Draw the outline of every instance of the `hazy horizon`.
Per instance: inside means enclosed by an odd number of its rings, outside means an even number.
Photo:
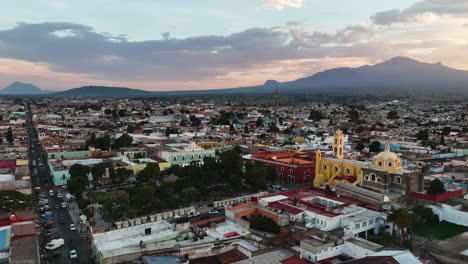
[[[89,85],[118,86],[152,91],[165,90],[196,90],[230,88],[263,84],[266,80],[289,81],[308,76],[334,67],[354,67],[378,63],[396,56],[405,56],[427,63],[441,62],[449,67],[468,71],[468,40],[463,36],[468,36],[468,0],[377,1],[367,0],[346,1],[338,0],[240,0],[234,1],[188,0],[182,5],[176,1],[126,0],[100,1],[43,0],[30,3],[26,9],[23,2],[15,2],[3,7],[0,22],[0,89],[15,81],[31,83],[48,90],[63,90]]]

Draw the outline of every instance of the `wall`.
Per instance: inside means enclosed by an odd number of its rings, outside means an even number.
[[[408,196],[414,198],[424,199],[434,201],[440,201],[446,199],[450,197],[459,196],[463,195],[463,190],[458,190],[453,192],[449,192],[439,195],[433,195],[421,193],[413,192],[408,193]]]
[[[446,204],[442,204],[442,206],[439,206],[429,205],[430,208],[432,208],[433,213],[439,216],[439,220],[441,221],[445,221],[460,225],[468,226],[468,212],[462,211],[460,211],[451,206]]]
[[[62,156],[66,158],[79,157],[90,157],[92,156],[92,152],[90,151],[67,151],[63,152],[47,152],[49,160],[52,156],[57,159],[61,158]]]

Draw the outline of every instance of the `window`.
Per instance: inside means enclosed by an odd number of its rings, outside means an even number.
[[[362,222],[362,227],[366,227],[367,225],[367,221],[363,221],[365,222]]]
[[[193,160],[194,159],[194,155],[191,155],[191,159]]]
[[[370,176],[371,181],[376,181],[376,175],[373,173],[371,173]]]
[[[359,229],[360,227],[360,223],[356,223],[355,225],[355,229]]]
[[[306,171],[306,175],[310,175],[310,169],[307,169]]]
[[[380,160],[378,163],[378,166],[382,166],[383,164]]]
[[[182,160],[185,160],[185,156],[182,156]]]
[[[290,169],[289,172],[291,174],[293,174],[293,169]]]
[[[381,178],[379,176],[377,179],[377,182],[381,183],[379,182],[381,182]]]
[[[352,171],[348,168],[346,168],[345,171],[345,173],[349,175],[351,172]]]
[[[281,170],[279,171],[284,172],[284,167],[281,167]]]
[[[388,167],[392,167],[393,166],[392,162],[389,162],[388,165]]]
[[[398,184],[401,184],[401,178],[398,176],[397,175],[394,179],[394,182]]]
[[[175,155],[173,158],[174,161],[177,161],[177,157]]]
[[[369,176],[367,174],[364,178],[365,180],[369,180]]]
[[[370,219],[369,221],[369,225],[372,225],[374,223],[374,219]]]
[[[322,168],[325,170],[327,169],[327,164],[323,164]]]
[[[333,170],[335,171],[333,172],[338,172],[339,168],[336,166],[334,166]]]

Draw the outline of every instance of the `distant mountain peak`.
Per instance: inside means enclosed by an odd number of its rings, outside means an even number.
[[[3,89],[0,90],[0,94],[7,95],[33,95],[49,93],[49,91],[42,90],[38,87],[33,84],[29,83],[25,83],[18,81],[16,81],[11,84]]]
[[[420,64],[422,63],[418,61],[408,57],[402,56],[398,56],[390,59],[379,64],[392,65],[396,65],[413,64]]]
[[[278,81],[274,80],[267,80],[264,85],[267,86],[271,86],[278,85],[279,83]]]

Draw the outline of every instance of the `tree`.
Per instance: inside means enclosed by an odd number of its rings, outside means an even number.
[[[370,144],[369,149],[370,150],[368,151],[373,152],[375,153],[380,152],[380,148],[381,144],[379,141],[374,141]]]
[[[387,115],[387,119],[399,119],[398,112],[394,110],[391,110]]]
[[[228,176],[231,175],[242,175],[242,171],[243,163],[241,156],[236,151],[230,150],[229,151],[225,151],[220,154],[220,158],[224,175]]]
[[[259,118],[256,120],[256,127],[258,127],[263,126],[263,122],[264,123],[262,118],[261,117],[257,117]]]
[[[440,141],[440,145],[445,145],[445,137],[442,133]]]
[[[104,136],[99,138],[95,140],[95,144],[94,145],[95,147],[104,151],[109,150],[110,148],[110,136],[108,135],[104,135]]]
[[[268,172],[266,166],[255,166],[255,167],[247,172],[246,173],[246,179],[248,183],[258,189],[264,189],[266,188]]]
[[[360,151],[362,151],[365,147],[365,145],[361,142],[360,142],[356,145],[355,150]],[[380,149],[380,144],[379,147]]]
[[[271,123],[269,127],[269,128],[268,132],[277,133],[279,132],[279,128],[277,127],[275,123]]]
[[[116,177],[116,172],[114,168],[110,167],[112,168],[108,168],[109,174],[110,179],[112,183],[116,183],[118,179],[117,175]]]
[[[438,223],[439,221],[439,217],[433,213],[432,209],[424,205],[418,205],[412,208],[412,212],[415,217],[415,221],[422,224],[429,223]]]
[[[123,133],[119,138],[117,138],[114,144],[114,146],[117,150],[118,149],[125,147],[131,147],[133,143],[133,138],[129,135],[127,133]]]
[[[198,118],[195,116],[190,116],[190,120],[192,128],[193,127],[198,127],[200,126],[202,122],[200,118]]]
[[[191,186],[191,187],[186,188],[181,191],[181,197],[185,202],[190,203],[197,200],[199,196],[198,191],[195,187]]]
[[[91,172],[94,182],[98,183],[103,176],[104,176],[106,167],[102,164],[96,164],[98,165],[94,165],[91,169]]]
[[[87,149],[90,146],[96,146],[96,137],[95,133],[92,133],[89,139],[87,140],[86,141],[85,145]]]
[[[432,181],[430,186],[427,192],[429,194],[434,195],[438,195],[442,194],[446,192],[444,185],[438,178],[437,178]]]
[[[137,180],[140,182],[146,183],[151,181],[154,180],[156,181],[158,178],[160,170],[159,165],[158,163],[148,163],[144,169],[137,174]]]
[[[12,128],[10,127],[9,127],[6,134],[6,139],[9,143],[13,143],[14,141],[14,137],[12,132]]]
[[[118,168],[116,171],[116,175],[119,180],[119,182],[123,182],[129,179],[127,178],[133,174],[134,173],[130,170],[125,169],[127,168]]]
[[[407,209],[398,209],[394,211],[389,215],[387,220],[388,220],[394,223],[393,227],[395,228],[395,224],[397,228],[397,234],[401,239],[402,242],[407,230],[407,229],[411,227],[415,221],[415,217],[411,214],[409,212]]]
[[[420,130],[415,136],[417,139],[418,140],[428,140],[429,136],[429,131],[426,129],[422,129],[424,130]]]
[[[358,111],[355,109],[353,109],[349,111],[349,116],[350,120],[354,122],[359,120],[360,116]]]
[[[324,118],[323,117],[323,116],[321,111],[316,110],[312,109],[308,118],[309,120],[318,121]]]
[[[233,148],[233,152],[234,151],[240,154],[242,153],[242,150],[240,146],[239,145],[235,145]]]

